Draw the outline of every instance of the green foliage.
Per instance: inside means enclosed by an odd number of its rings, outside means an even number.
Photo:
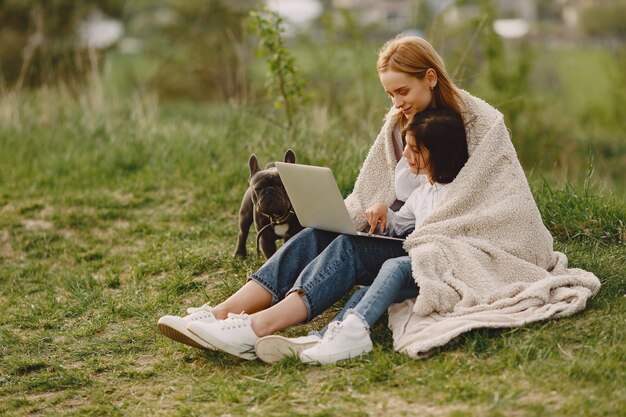
[[[194,2],[175,0],[161,0],[156,4],[137,6],[133,13],[128,19],[129,32],[146,40],[148,64],[148,77],[143,74],[136,74],[138,87],[146,88],[140,81],[147,78],[147,85],[165,99],[190,99],[196,101],[233,99],[245,102],[249,97],[254,95],[250,90],[249,70],[246,66],[251,54],[245,44],[245,28],[243,22],[250,8],[254,7],[257,1],[247,0],[232,2],[221,0]]]
[[[508,330],[482,330],[466,333],[428,359],[414,360],[393,351],[391,334],[383,321],[373,328],[374,351],[366,357],[332,366],[306,366],[291,358],[270,366],[257,361],[245,362],[218,352],[200,352],[160,336],[155,323],[162,314],[184,314],[185,307],[220,302],[239,288],[262,263],[261,258],[234,259],[230,256],[236,239],[236,213],[248,180],[247,159],[252,150],[265,162],[285,154],[285,129],[251,114],[269,112],[268,106],[221,104],[157,101],[154,94],[118,94],[114,88],[121,66],[145,62],[111,53],[110,70],[72,95],[61,85],[28,92],[0,94],[0,415],[291,415],[345,416],[433,414],[445,416],[612,416],[621,414],[626,396],[624,384],[626,292],[625,229],[623,119],[622,66],[613,52],[584,46],[569,49],[534,46],[530,80],[524,92],[534,105],[524,106],[511,128],[517,151],[532,180],[533,192],[546,225],[555,238],[555,249],[567,254],[570,266],[593,271],[604,284],[583,312],[575,316]],[[329,26],[322,40],[304,38],[290,48],[316,93],[310,110],[297,112],[298,123],[290,143],[301,162],[332,166],[344,195],[349,192],[389,104],[376,78],[374,63],[381,41],[368,42]],[[487,64],[480,19],[449,37],[433,31],[436,45],[452,68],[466,56],[464,86],[508,113],[506,89],[494,91]],[[296,337],[323,326],[341,306],[341,302],[314,322],[284,332]],[[148,48],[152,57],[163,57],[175,33],[188,34],[181,26]],[[494,51],[493,66],[503,53],[505,62],[518,45],[510,44]],[[190,2],[171,0],[192,19]],[[590,151],[595,152],[593,177],[588,172]]]
[[[250,25],[256,32],[260,42],[259,52],[267,61],[268,70],[266,87],[269,96],[275,96],[274,105],[277,109],[283,108],[287,126],[293,136],[296,114],[300,109],[303,98],[304,81],[297,70],[295,59],[286,47],[282,34],[285,30],[283,26],[284,20],[276,13],[266,8],[258,11],[250,11]]]
[[[623,18],[626,16],[626,1],[622,0],[616,1],[606,1],[587,4],[583,7],[580,13],[580,27],[587,33],[594,36],[611,35],[626,36],[626,19]]]
[[[622,196],[596,195],[591,188],[559,187],[550,182],[533,188],[546,224],[555,237],[555,248],[567,254],[570,265],[595,272],[604,285],[582,314],[510,330],[483,330],[467,333],[426,360],[414,360],[393,351],[391,334],[384,321],[373,327],[374,351],[366,357],[332,366],[307,366],[291,358],[274,365],[243,361],[218,352],[203,352],[177,344],[159,334],[155,322],[163,314],[184,314],[186,307],[219,302],[237,290],[262,263],[262,258],[233,259],[238,205],[247,184],[247,157],[253,148],[265,162],[283,154],[283,129],[235,108],[162,103],[148,130],[145,121],[128,117],[135,102],[107,101],[109,118],[105,129],[80,122],[86,111],[61,94],[54,103],[70,110],[64,113],[49,113],[46,121],[19,108],[21,130],[9,123],[0,124],[0,287],[0,414],[10,416],[45,414],[100,415],[348,415],[400,415],[420,412],[451,416],[551,415],[555,417],[617,415],[623,410],[625,346],[623,327],[626,266],[624,259],[624,203]],[[349,190],[386,109],[381,104],[380,118],[363,119],[360,128],[342,122],[345,114],[331,115],[329,130],[320,132],[315,114],[303,112],[294,145],[305,163],[324,163],[335,168],[343,193]],[[283,333],[296,337],[323,326],[341,306],[341,302],[316,321]],[[131,170],[127,154],[138,154]],[[32,103],[24,99],[17,107],[32,108]]]
[[[501,37],[494,32],[495,9],[492,0],[481,0],[480,5],[481,27],[476,26],[479,33],[480,44],[484,51],[488,84],[492,92],[492,97],[486,97],[487,101],[500,103],[499,107],[508,117],[509,122],[514,125],[519,115],[523,112],[525,103],[524,98],[525,94],[528,90],[528,83],[533,63],[533,57],[528,41],[522,40],[517,48],[517,54],[512,53],[510,45],[506,45]]]
[[[626,250],[626,206],[619,200],[608,197],[601,198],[592,194],[586,189],[581,192],[568,185],[565,189],[557,189],[545,180],[535,194],[540,205],[543,220],[557,240],[566,241],[577,241],[590,243],[622,245]]]
[[[0,84],[19,90],[23,87],[38,86],[42,84],[55,84],[62,81],[68,83],[75,81],[82,81],[93,65],[95,57],[90,57],[84,47],[78,43],[78,25],[95,7],[112,16],[121,16],[124,1],[118,0],[86,0],[82,1],[64,0],[47,1],[43,0],[27,0],[25,1],[3,1],[0,5]]]

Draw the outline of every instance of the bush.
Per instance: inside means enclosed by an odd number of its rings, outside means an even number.
[[[626,35],[626,5],[626,1],[619,1],[588,5],[581,10],[580,15],[580,27],[586,33],[593,36],[608,35]]]
[[[148,19],[152,26],[143,29],[148,35],[148,55],[158,63],[158,69],[150,81],[153,86],[163,98],[183,98],[195,100],[223,100],[233,98],[245,99],[248,94],[249,84],[246,66],[251,54],[244,40],[245,30],[245,19],[256,2],[252,1],[229,2],[217,0],[200,3],[170,0],[162,2],[161,10],[172,16],[165,22],[155,22],[155,19]]]
[[[96,7],[111,16],[121,16],[122,0],[89,0],[85,1],[63,0],[50,1],[34,0],[5,2],[0,7],[0,79],[9,87],[35,86],[43,84],[53,84],[63,80],[82,79],[89,68],[89,57],[76,35],[78,23]]]

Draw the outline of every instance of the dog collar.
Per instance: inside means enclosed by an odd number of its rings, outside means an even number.
[[[260,211],[257,212],[266,217],[270,220],[270,224],[265,226],[274,226],[283,224],[287,223],[289,218],[296,213],[291,208],[285,215],[281,216],[278,217],[269,215]]]
[[[289,218],[293,215],[296,215],[292,208],[284,215],[280,217],[274,217],[259,211],[260,214],[270,219],[270,223],[261,228],[257,233],[256,239],[256,243],[257,255],[260,255],[259,242],[261,234],[268,228],[273,227],[287,223]]]

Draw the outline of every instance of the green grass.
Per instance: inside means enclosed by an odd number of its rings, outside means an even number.
[[[248,154],[257,151],[262,162],[279,158],[289,144],[303,162],[331,165],[337,172],[342,190],[348,192],[382,115],[354,130],[332,118],[328,129],[321,129],[313,113],[302,119],[295,143],[286,144],[282,130],[237,108],[162,105],[154,115],[132,116],[122,100],[112,102],[104,114],[73,108],[45,119],[46,104],[40,97],[37,111],[28,114],[26,103],[16,108],[20,122],[0,130],[0,414],[11,416],[34,415],[242,415],[363,416],[367,415],[500,416],[618,416],[626,404],[624,323],[626,202],[620,197],[535,181],[534,191],[544,219],[556,239],[555,247],[569,255],[571,266],[595,271],[604,285],[585,311],[575,316],[510,330],[483,330],[467,333],[426,360],[413,360],[392,350],[390,333],[384,322],[374,328],[375,351],[365,358],[331,366],[306,366],[291,359],[273,365],[244,361],[216,352],[200,352],[160,336],[155,323],[163,313],[182,314],[187,306],[219,302],[236,290],[261,263],[262,259],[233,260],[238,203],[246,186]],[[323,325],[331,316],[332,310],[309,325],[284,332],[296,336]]]
[[[219,302],[234,292],[262,262],[261,258],[233,259],[239,202],[246,187],[248,155],[255,151],[262,164],[281,158],[288,146],[294,149],[300,162],[332,166],[344,195],[349,192],[389,104],[369,66],[368,45],[356,48],[298,51],[316,95],[302,113],[293,140],[267,118],[271,111],[263,107],[160,102],[150,93],[124,95],[111,84],[126,88],[117,69],[73,95],[62,86],[31,93],[0,95],[0,415],[38,415],[241,415],[364,416],[369,415],[480,416],[618,416],[626,405],[625,379],[626,205],[623,172],[623,108],[618,87],[608,99],[606,89],[621,82],[608,52],[587,49],[548,51],[538,61],[529,103],[511,132],[521,160],[528,173],[544,222],[555,237],[555,249],[567,253],[571,266],[593,271],[604,284],[585,311],[573,317],[507,330],[478,330],[463,335],[428,359],[414,360],[394,352],[385,319],[372,330],[376,349],[367,357],[333,366],[306,366],[291,358],[274,365],[244,361],[216,352],[202,352],[175,343],[159,334],[155,323],[162,314],[182,314],[187,306]],[[312,323],[283,333],[298,336],[326,324],[341,303]],[[337,72],[316,66],[330,62],[354,62],[354,71]],[[608,71],[597,89],[581,89],[600,68]],[[548,94],[554,80],[562,94]],[[120,71],[134,68],[132,62],[124,62]],[[595,172],[589,177],[590,154]]]

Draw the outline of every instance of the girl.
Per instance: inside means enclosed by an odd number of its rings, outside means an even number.
[[[214,307],[208,305],[188,310],[189,315],[182,317],[169,315],[161,317],[157,325],[162,333],[173,340],[204,349],[219,349],[245,359],[257,358],[253,348],[259,338],[293,325],[309,321],[324,311],[356,285],[370,285],[386,260],[407,255],[400,242],[388,241],[343,235],[311,229],[305,229],[289,241],[256,272],[249,279],[243,287],[223,302]],[[412,174],[402,154],[403,147],[401,131],[412,116],[429,108],[447,109],[460,115],[464,100],[473,98],[459,90],[450,79],[439,56],[428,42],[418,36],[393,39],[382,48],[377,64],[380,81],[392,101],[393,106],[361,169],[352,193],[345,202],[357,229],[374,231],[379,224],[386,224],[389,208],[396,211],[416,188],[423,184],[424,176]],[[313,337],[294,342],[296,349],[301,350],[317,343],[318,339]]]
[[[453,181],[468,159],[467,145],[463,121],[459,115],[453,111],[432,109],[415,114],[405,130],[406,144],[403,154],[412,173],[427,176],[427,181],[413,192],[404,205],[397,213],[389,210],[387,216],[387,224],[382,223],[380,227],[389,235],[402,237],[407,235],[420,224],[422,220],[447,194],[448,184]],[[372,350],[372,342],[369,335],[369,329],[380,317],[392,303],[415,297],[419,293],[411,272],[411,262],[408,255],[386,261],[372,284],[358,304],[346,312],[343,320],[332,322],[319,343],[301,352],[300,359],[306,363],[333,363],[365,354]],[[256,343],[260,359],[264,358],[263,338]]]

